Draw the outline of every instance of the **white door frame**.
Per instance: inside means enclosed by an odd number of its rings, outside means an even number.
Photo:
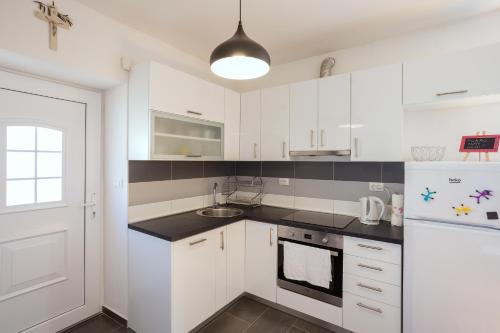
[[[102,301],[102,183],[102,148],[101,133],[102,111],[102,95],[97,92],[81,89],[35,78],[23,76],[0,70],[0,88],[8,89],[23,92],[82,103],[86,105],[86,186],[85,197],[86,202],[96,201],[95,218],[89,218],[92,213],[91,209],[86,209],[85,216],[85,300],[84,305],[40,324],[25,331],[32,333],[53,333],[80,321],[101,311]],[[96,193],[96,198],[91,198],[92,193]]]

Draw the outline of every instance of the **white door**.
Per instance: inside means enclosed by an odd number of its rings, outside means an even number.
[[[317,144],[318,110],[318,80],[311,80],[292,84],[290,87],[290,150],[294,151],[315,150],[317,149]]]
[[[224,132],[224,160],[234,161],[239,160],[240,138],[240,107],[241,103],[240,98],[240,94],[231,90],[227,89],[225,91],[225,109]]]
[[[289,160],[289,85],[270,88],[262,89],[262,105],[261,128],[261,138],[262,146],[261,150],[262,160]]]
[[[241,94],[241,110],[240,133],[240,160],[260,160],[261,143],[260,136],[260,132],[261,102],[261,90]]]
[[[351,159],[355,161],[400,161],[402,157],[402,128],[403,124],[402,95],[402,65],[396,64],[352,73],[351,102],[352,150]]]
[[[342,74],[320,79],[318,81],[318,135],[319,137],[318,150],[346,150],[350,149],[350,132],[351,112],[350,78],[350,74]]]
[[[85,196],[85,134],[86,108],[84,104],[13,91],[0,89],[0,322],[4,333],[22,331],[84,305],[84,273],[85,209],[83,205]]]
[[[277,227],[276,225],[246,220],[246,249],[245,272],[245,288],[248,293],[255,295],[272,302],[276,302],[277,278]]]
[[[216,311],[220,309],[227,304],[227,268],[228,246],[227,248],[228,231],[226,226],[213,230],[216,238],[215,250],[215,309]]]

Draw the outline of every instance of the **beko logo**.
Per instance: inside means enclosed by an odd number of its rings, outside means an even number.
[[[459,184],[463,181],[459,178],[449,178],[449,183],[452,184]]]

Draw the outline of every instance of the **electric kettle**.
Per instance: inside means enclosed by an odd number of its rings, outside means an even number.
[[[382,217],[385,211],[385,205],[383,201],[379,198],[375,196],[364,197],[360,198],[361,211],[360,218],[361,223],[369,225],[375,225],[379,224],[379,221]]]

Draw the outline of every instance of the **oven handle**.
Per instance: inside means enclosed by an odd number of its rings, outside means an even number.
[[[330,255],[336,257],[340,256],[339,255],[339,253],[335,251],[330,250]],[[278,245],[284,245],[284,241],[280,240],[278,241]],[[310,245],[313,247],[315,246]],[[305,246],[307,246],[306,244]]]

